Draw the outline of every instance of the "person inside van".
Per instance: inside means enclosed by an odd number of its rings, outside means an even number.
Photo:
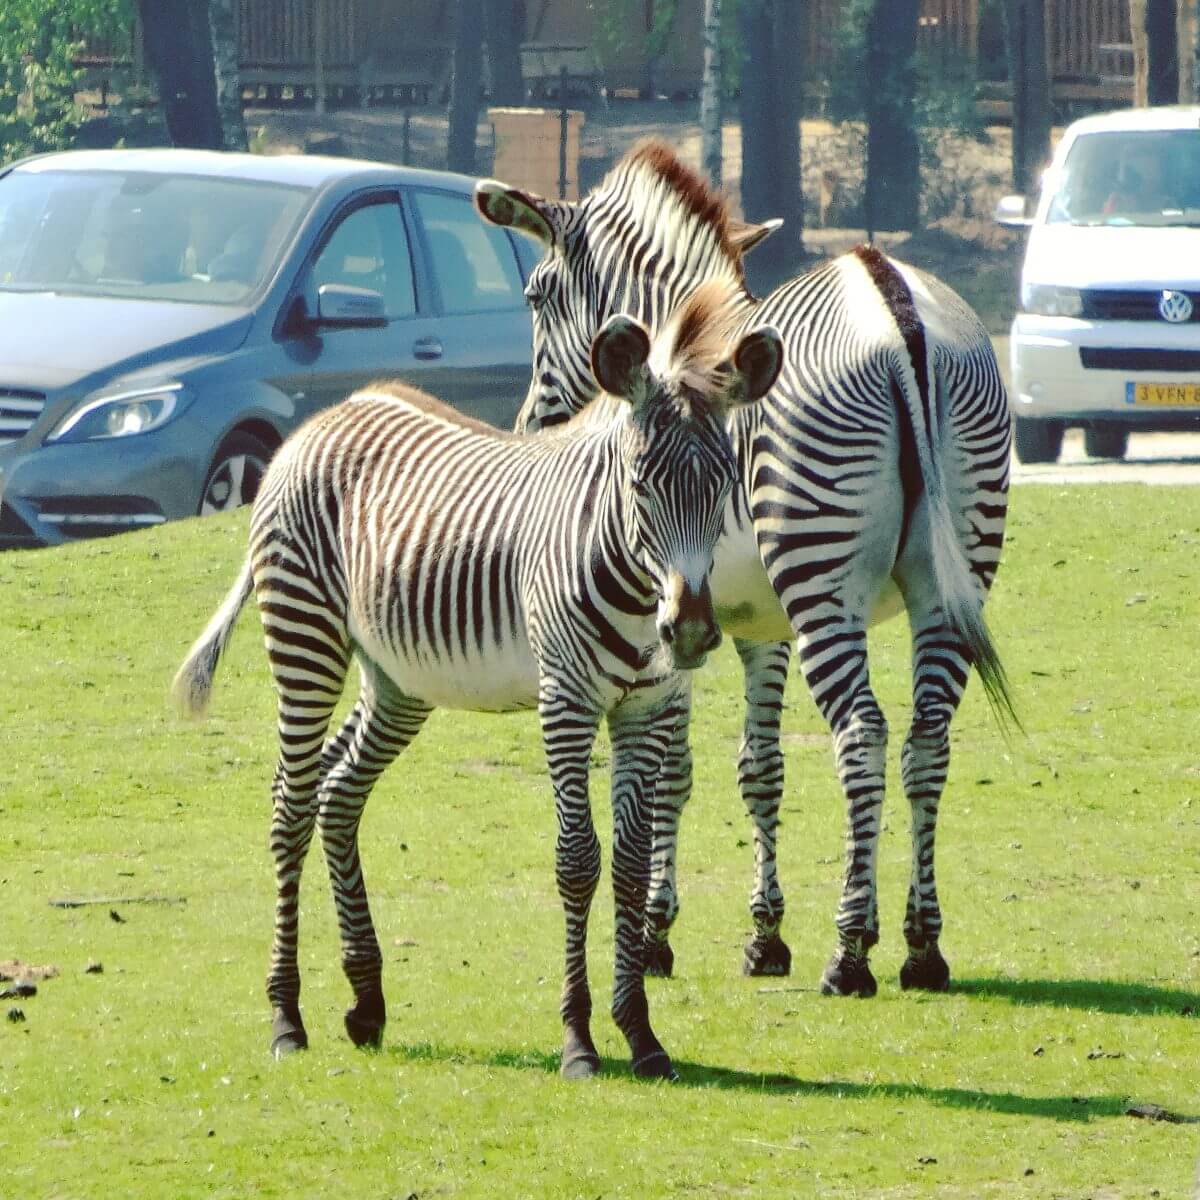
[[[1160,146],[1152,139],[1144,137],[1133,138],[1123,154],[1113,188],[1104,203],[1102,211],[1105,216],[1132,214],[1159,213],[1175,203],[1167,188],[1165,164]]]

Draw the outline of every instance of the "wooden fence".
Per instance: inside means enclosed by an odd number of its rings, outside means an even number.
[[[331,84],[360,88],[375,80],[419,83],[426,93],[444,87],[450,63],[453,10],[452,0],[238,0],[239,57],[248,84],[290,85],[312,91],[320,42],[320,56]],[[1113,99],[1123,98],[1119,79],[1129,71],[1129,0],[1045,0],[1048,52],[1054,84],[1113,90]],[[526,0],[526,63],[567,55],[576,74],[588,64],[598,81],[617,87],[639,87],[647,76],[636,46],[609,53],[613,61],[603,63],[595,13],[598,0]],[[950,58],[975,56],[979,41],[981,0],[921,0],[918,35],[922,47]],[[694,93],[699,87],[702,59],[701,0],[680,0],[668,51],[655,74],[661,91]],[[828,74],[847,0],[808,0],[803,38],[806,76],[815,81]],[[89,45],[83,59],[89,63],[137,58],[137,52],[120,43]],[[315,19],[319,10],[325,12],[320,32]]]

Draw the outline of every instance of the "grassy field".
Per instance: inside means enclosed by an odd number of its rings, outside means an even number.
[[[0,1023],[0,1177],[5,1195],[28,1197],[505,1197],[721,1195],[855,1197],[1185,1197],[1192,1194],[1200,1127],[1126,1116],[1135,1103],[1199,1118],[1200,892],[1199,488],[1020,489],[991,614],[1028,730],[1007,747],[973,686],[954,730],[954,760],[940,828],[939,873],[954,991],[931,997],[898,991],[909,816],[894,785],[881,850],[882,941],[874,956],[880,994],[870,1002],[822,999],[813,986],[831,950],[843,821],[826,735],[798,680],[787,719],[788,783],[780,853],[795,973],[790,980],[746,980],[737,972],[748,926],[749,832],[733,783],[740,683],[731,649],[698,678],[697,790],[685,824],[676,980],[650,982],[656,1027],[683,1074],[679,1086],[635,1083],[607,1013],[611,895],[601,888],[591,953],[604,1077],[579,1087],[556,1077],[561,922],[552,876],[553,816],[534,720],[440,713],[378,788],[364,822],[364,853],[385,960],[390,1022],[381,1053],[353,1051],[340,1027],[349,990],[339,970],[331,901],[319,854],[309,861],[301,956],[311,1052],[272,1063],[263,982],[271,927],[272,877],[265,846],[273,756],[272,701],[255,619],[246,615],[222,669],[209,723],[185,726],[168,713],[164,694],[177,662],[230,583],[243,550],[245,516],[181,524],[116,540],[0,557],[0,739],[0,956],[59,969],[20,1005],[27,1020]],[[899,745],[907,716],[907,631],[896,621],[876,631],[873,675]],[[593,782],[601,829],[608,822],[603,751]],[[69,897],[123,898],[75,909],[49,904]]]

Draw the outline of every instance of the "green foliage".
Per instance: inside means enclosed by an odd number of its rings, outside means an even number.
[[[0,1022],[0,1160],[11,1196],[215,1200],[345,1197],[827,1197],[833,1200],[1043,1200],[1047,1197],[1191,1195],[1197,1127],[1128,1118],[1137,1102],[1200,1116],[1194,1069],[1200,990],[1195,848],[1200,831],[1200,696],[1195,685],[1200,488],[1128,486],[1016,488],[1008,544],[988,610],[1029,734],[1006,746],[973,682],[953,728],[950,779],[939,822],[938,874],[955,989],[947,995],[901,994],[896,981],[909,857],[908,816],[897,769],[909,708],[909,640],[901,621],[871,630],[872,680],[891,722],[889,793],[879,848],[882,939],[873,956],[881,991],[869,1002],[822,998],[814,984],[832,947],[845,815],[825,729],[795,672],[783,721],[788,775],[779,848],[795,973],[789,980],[740,977],[752,848],[734,776],[743,712],[739,666],[729,641],[696,680],[695,795],[683,821],[676,979],[650,982],[652,1016],[684,1079],[678,1087],[636,1084],[609,1015],[612,894],[605,882],[593,907],[591,954],[596,1033],[606,1072],[584,1087],[556,1078],[562,919],[553,878],[554,817],[535,718],[435,713],[409,752],[382,778],[363,819],[363,855],[384,957],[390,1019],[382,1052],[354,1052],[340,1027],[347,1000],[326,873],[315,847],[303,880],[300,960],[311,1051],[279,1064],[270,1061],[264,987],[275,888],[266,843],[275,742],[272,693],[255,614],[244,615],[223,662],[208,723],[184,725],[168,714],[165,693],[176,664],[229,585],[245,550],[246,512],[58,550],[0,554],[5,654],[1,657],[0,956],[60,967],[22,1007],[25,1023]],[[159,896],[186,902],[50,907],[62,896]],[[598,827],[607,842],[606,772],[598,765],[591,785]]]
[[[74,99],[79,73],[72,64],[88,36],[109,34],[127,27],[132,19],[131,0],[6,0],[0,7],[0,161],[6,162],[25,154],[67,147],[86,114]]]
[[[969,59],[920,49],[908,67],[915,78],[913,117],[925,162],[935,162],[938,137],[947,134],[983,138],[987,136],[975,110],[976,82],[973,65]],[[830,74],[828,108],[830,117],[838,123],[860,123],[867,118],[869,95],[885,105],[901,106],[902,96],[880,96],[880,88],[895,88],[895,81],[875,79],[864,66],[867,60],[868,23],[876,0],[847,0],[834,37],[834,51]]]
[[[659,60],[669,51],[679,0],[650,0],[649,19],[647,21],[647,0],[592,0],[593,24],[599,58],[602,64],[611,63],[626,48],[633,47],[641,61],[651,62]]]

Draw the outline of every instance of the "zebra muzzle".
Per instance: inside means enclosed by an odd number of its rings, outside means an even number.
[[[671,588],[673,603],[661,606],[657,629],[659,638],[670,653],[674,668],[682,670],[695,669],[702,665],[709,653],[720,645],[722,636],[713,611],[710,590],[706,579],[698,592],[684,586]]]

